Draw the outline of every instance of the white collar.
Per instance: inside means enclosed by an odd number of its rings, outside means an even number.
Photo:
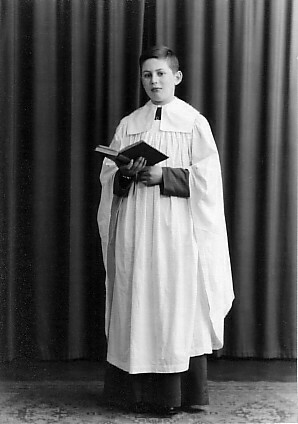
[[[194,122],[199,112],[197,111],[191,106],[177,97],[175,97],[171,102],[162,106],[162,111],[160,125],[160,131],[168,131],[188,133],[192,132]],[[150,100],[142,107],[138,109],[128,116],[128,120],[127,131],[128,135],[137,134],[143,132],[149,131],[152,127],[154,120],[156,110],[158,106],[154,104]]]

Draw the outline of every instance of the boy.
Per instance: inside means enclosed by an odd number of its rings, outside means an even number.
[[[223,204],[221,172],[217,149],[208,122],[199,112],[175,96],[175,87],[183,80],[177,57],[171,50],[164,46],[151,48],[140,57],[140,68],[142,84],[150,100],[145,105],[121,120],[110,146],[118,150],[139,140],[144,140],[167,155],[168,159],[155,166],[146,166],[146,160],[141,157],[125,165],[105,159],[101,173],[102,193],[98,216],[106,274],[106,326],[108,367],[105,379],[105,395],[107,400],[116,401],[117,397],[130,393],[135,409],[143,411],[153,409],[164,415],[172,415],[181,407],[189,411],[198,409],[208,403],[206,355],[223,346],[223,321],[233,302],[233,291]]]

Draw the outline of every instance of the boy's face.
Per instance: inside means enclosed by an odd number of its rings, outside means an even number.
[[[169,66],[168,61],[163,59],[150,58],[145,61],[142,66],[141,73],[141,77],[142,83],[146,93],[154,104],[159,105],[163,105],[168,103],[174,98],[175,90],[175,86],[179,84],[182,79],[182,75],[181,71],[174,72]]]

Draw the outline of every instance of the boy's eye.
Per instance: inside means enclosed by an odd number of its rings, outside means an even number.
[[[158,72],[158,76],[163,76],[165,73],[166,72],[160,71]]]
[[[143,78],[147,78],[146,79],[151,77],[151,74],[149,73],[144,73],[143,76]]]

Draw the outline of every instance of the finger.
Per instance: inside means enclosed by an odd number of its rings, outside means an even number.
[[[139,161],[137,160],[136,159],[133,163],[132,168],[131,166],[131,171],[135,173],[138,171],[139,167]]]
[[[142,172],[145,166],[146,162],[147,161],[143,158],[139,163],[138,161],[138,164],[136,168],[137,173],[138,172]]]
[[[132,159],[127,166],[127,169],[130,170],[131,170],[134,164],[134,162]]]
[[[143,182],[141,183],[145,183],[147,182],[147,178],[146,175],[144,175],[140,173],[138,175],[138,181]]]
[[[138,172],[143,172],[146,166],[146,161],[147,163],[146,159],[143,158],[142,161],[139,162],[138,168]]]
[[[147,161],[144,157],[143,160],[141,164],[142,165],[142,169],[145,169],[146,167]]]
[[[133,165],[133,160],[132,160],[128,163],[130,164],[123,165],[123,164],[122,162],[122,166],[118,167],[122,170],[129,170],[127,171],[131,170],[131,169]]]
[[[139,163],[138,164],[142,166],[143,167],[144,167],[147,161],[146,160],[144,157],[140,157],[139,159]]]
[[[143,163],[144,158],[142,157],[138,157],[134,162],[134,166],[137,167],[141,166],[139,165]]]

